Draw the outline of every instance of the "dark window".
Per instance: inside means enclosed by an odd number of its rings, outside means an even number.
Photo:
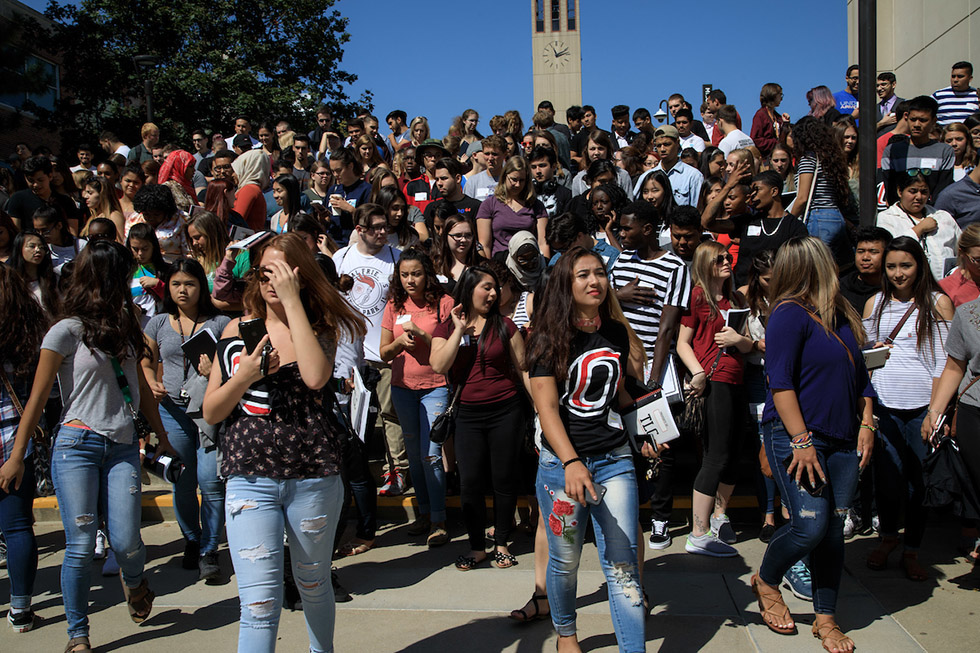
[[[560,0],[551,0],[551,15],[552,31],[555,32],[561,31],[561,19]]]
[[[544,4],[544,0],[536,0],[535,25],[535,31],[540,33],[545,31],[545,20],[544,15],[545,11]]]
[[[576,31],[576,25],[575,4],[576,0],[567,0],[567,29],[570,31]]]
[[[16,71],[9,65],[3,65],[2,73],[6,78],[23,76],[24,84],[28,89],[18,91],[13,93],[0,91],[0,104],[4,104],[15,109],[30,109],[25,106],[29,101],[44,109],[54,110],[56,101],[59,96],[59,69],[55,64],[32,54],[17,53],[9,50],[3,53],[5,62],[13,62]]]

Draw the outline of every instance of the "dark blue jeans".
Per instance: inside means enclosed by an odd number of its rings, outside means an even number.
[[[878,499],[878,512],[880,520],[880,532],[882,536],[897,537],[903,504],[905,509],[904,545],[906,549],[917,550],[921,545],[925,528],[927,510],[923,505],[924,485],[922,462],[928,452],[919,432],[928,407],[910,410],[898,410],[876,405],[875,412],[879,419],[879,427],[874,458],[875,474],[875,492]]]
[[[790,521],[777,530],[766,550],[759,573],[762,580],[769,585],[778,586],[784,575],[794,563],[808,555],[815,614],[834,615],[844,559],[843,521],[853,498],[859,474],[859,467],[855,441],[834,440],[814,434],[813,441],[819,461],[828,482],[818,497],[811,496],[788,475],[782,461],[792,455],[789,436],[779,419],[763,424],[765,449],[781,496],[789,512]]]
[[[744,379],[749,405],[750,438],[758,437],[759,448],[762,447],[761,405],[766,401],[767,389],[763,365],[746,364],[745,368]],[[759,467],[755,471],[757,498],[764,517],[774,512],[776,485],[774,480],[764,475]]]
[[[33,457],[33,453],[24,460],[25,471],[19,489],[15,489],[11,485],[9,494],[0,489],[0,529],[5,539],[7,547],[7,570],[10,581],[10,607],[19,610],[30,609],[38,563],[38,550],[34,532],[32,508],[36,486]]]

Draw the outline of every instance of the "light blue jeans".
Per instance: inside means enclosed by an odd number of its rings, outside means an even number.
[[[288,536],[293,574],[302,599],[311,651],[315,653],[332,653],[335,618],[335,605],[331,577],[331,558],[335,534],[344,497],[343,483],[339,475],[318,478],[279,480],[253,476],[233,476],[228,479],[225,507],[228,542],[238,584],[241,609],[238,649],[239,653],[267,653],[275,650],[283,596],[284,561],[284,534]]]
[[[548,519],[548,538],[549,560],[547,575],[548,596],[553,624],[559,636],[576,635],[576,609],[577,575],[588,518],[592,519],[601,566],[606,578],[612,619],[620,652],[624,653],[645,652],[645,642],[643,594],[637,567],[637,541],[639,528],[638,497],[633,458],[628,445],[624,445],[606,454],[582,457],[594,481],[607,489],[598,506],[580,505],[565,494],[565,475],[560,460],[546,448],[540,451],[536,488],[542,519]]]
[[[819,238],[829,247],[836,261],[840,264],[853,258],[853,254],[846,231],[846,223],[840,209],[817,208],[810,211],[807,217],[806,227],[810,235]]]
[[[207,451],[199,444],[198,428],[177,403],[167,396],[160,404],[159,413],[164,426],[169,435],[169,441],[185,466],[184,472],[173,487],[175,515],[185,540],[199,543],[201,554],[217,550],[224,521],[224,482],[218,477],[217,462],[217,447]],[[201,502],[199,506],[197,495],[198,486],[201,492]]]
[[[127,587],[134,588],[142,583],[146,552],[140,534],[141,510],[141,486],[138,442],[119,444],[89,429],[63,425],[58,430],[54,443],[52,459],[52,475],[66,538],[66,549],[61,572],[61,586],[65,608],[69,638],[89,636],[87,611],[91,577],[90,570],[100,515],[104,516],[112,548]]]
[[[446,485],[442,459],[442,446],[429,440],[430,429],[436,418],[444,412],[449,402],[448,388],[444,386],[426,390],[412,390],[392,385],[391,397],[403,434],[411,477],[414,483],[420,515],[429,515],[430,520],[437,523],[446,521]]]

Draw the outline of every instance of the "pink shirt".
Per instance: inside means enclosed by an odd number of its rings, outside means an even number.
[[[447,385],[446,376],[434,373],[429,363],[430,347],[423,338],[416,338],[414,351],[402,351],[391,362],[392,378],[391,383],[395,386],[412,390],[426,390]],[[382,329],[390,331],[395,340],[405,332],[399,320],[399,316],[410,316],[412,322],[431,336],[439,321],[447,320],[454,305],[453,297],[445,295],[440,299],[437,320],[437,311],[426,306],[418,306],[411,298],[407,298],[402,311],[396,311],[391,300],[386,303],[381,323]]]
[[[958,267],[946,277],[939,281],[940,288],[949,296],[953,303],[955,308],[967,303],[980,297],[980,289],[975,282],[965,277]]]

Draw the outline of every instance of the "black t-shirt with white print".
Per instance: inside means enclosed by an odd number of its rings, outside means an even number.
[[[577,332],[570,345],[568,376],[564,382],[559,384],[559,413],[569,438],[579,456],[604,454],[621,446],[628,441],[616,408],[618,390],[629,355],[629,339],[625,326],[612,320],[604,321],[595,333]],[[554,376],[553,370],[539,362],[530,372],[530,377]],[[553,451],[545,436],[544,446]]]

